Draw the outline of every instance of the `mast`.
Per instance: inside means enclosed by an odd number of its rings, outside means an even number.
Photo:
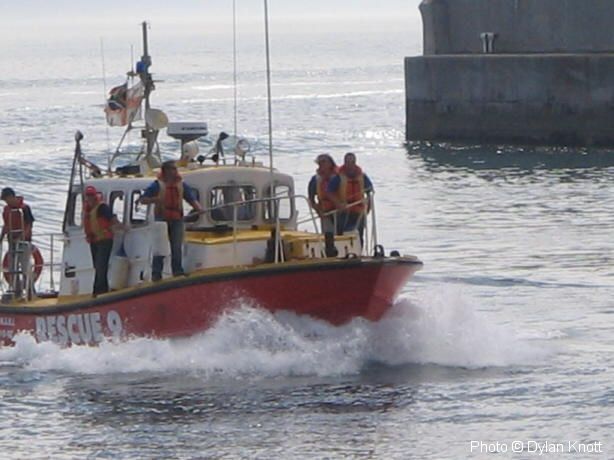
[[[147,159],[152,155],[159,131],[150,125],[147,114],[151,107],[150,102],[150,94],[155,88],[152,76],[149,71],[149,69],[152,64],[152,60],[149,54],[148,46],[147,21],[142,21],[143,50],[143,54],[140,61],[137,64],[136,71],[144,87],[145,111],[145,127],[142,133],[146,146],[145,155]]]

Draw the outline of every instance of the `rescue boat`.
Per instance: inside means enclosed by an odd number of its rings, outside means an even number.
[[[396,250],[387,255],[378,241],[373,200],[368,214],[364,245],[357,231],[335,236],[336,257],[327,257],[323,235],[318,229],[319,219],[309,206],[307,197],[296,193],[293,177],[248,157],[249,145],[244,139],[234,143],[234,158],[226,160],[224,142],[228,136],[221,134],[210,155],[197,155],[197,140],[208,133],[205,123],[169,123],[164,114],[150,107],[149,95],[153,87],[144,25],[145,52],[135,71],[144,88],[145,124],[140,130],[144,139],[144,150],[130,163],[103,171],[85,158],[81,151],[82,133],[77,133],[61,234],[48,235],[47,243],[37,245],[47,250],[49,260],[4,268],[0,309],[0,341],[10,346],[16,333],[30,333],[39,341],[52,341],[64,346],[97,344],[108,339],[125,340],[135,337],[171,338],[191,336],[207,330],[227,311],[245,305],[274,312],[285,310],[340,325],[358,317],[377,322],[392,305],[410,277],[423,266],[415,256],[401,256]],[[152,260],[154,256],[169,256],[170,250],[165,222],[156,221],[153,206],[139,204],[144,189],[157,177],[161,157],[156,140],[161,129],[182,142],[176,153],[183,181],[194,189],[203,212],[187,215],[183,252],[184,275],[172,276],[169,257],[165,257],[162,281],[152,281]],[[94,268],[83,225],[84,190],[92,185],[122,224],[124,230],[115,233],[108,275],[110,292],[93,297]],[[26,250],[40,258],[40,252],[24,242],[13,246],[12,251]],[[59,243],[62,247],[61,262],[53,260]],[[128,114],[128,130],[135,127],[133,115]],[[299,220],[299,208],[308,210],[308,216]],[[19,261],[18,254],[12,254],[10,260]],[[43,235],[35,235],[35,240],[42,241]]]

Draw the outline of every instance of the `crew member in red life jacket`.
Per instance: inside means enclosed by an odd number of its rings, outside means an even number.
[[[84,212],[84,217],[83,221],[85,234],[90,247],[95,274],[93,289],[93,295],[96,296],[109,291],[108,280],[108,275],[109,261],[113,244],[113,230],[122,227],[109,206],[102,201],[95,187],[90,185],[86,187],[85,191]]]
[[[184,236],[184,221],[183,200],[187,201],[197,213],[202,209],[197,199],[196,190],[184,183],[178,172],[175,161],[167,161],[162,164],[160,175],[144,192],[139,201],[144,204],[155,204],[155,219],[167,223],[171,252],[171,265],[173,276],[179,276],[184,274],[182,263],[182,248]],[[154,256],[152,266],[152,280],[157,281],[161,280],[164,261],[164,256]]]
[[[327,154],[321,154],[315,159],[318,166],[316,173],[311,179],[308,185],[308,193],[309,201],[312,207],[318,214],[321,220],[321,226],[325,241],[325,252],[327,257],[336,257],[338,252],[335,247],[334,241],[335,225],[336,218],[335,213],[330,213],[336,210],[334,201],[330,197],[327,191],[331,179],[337,175],[337,167],[333,158]]]
[[[355,154],[350,152],[344,156],[344,164],[339,169],[338,175],[331,179],[328,188],[329,195],[339,213],[337,229],[338,234],[358,229],[362,246],[364,246],[364,237],[365,215],[369,212],[370,204],[370,195],[373,190],[373,185],[369,178],[356,163],[356,158]]]
[[[3,225],[0,237],[0,244],[6,235],[9,246],[9,255],[17,253],[20,255],[14,260],[9,258],[9,267],[13,270],[18,270],[25,273],[30,269],[31,246],[32,232],[34,220],[30,207],[24,203],[23,197],[17,196],[12,188],[8,187],[1,189],[0,198],[6,202],[3,212]],[[15,277],[13,286],[17,295],[21,295],[21,291],[22,281]],[[18,252],[18,244],[21,248]],[[14,263],[19,264],[15,267]]]

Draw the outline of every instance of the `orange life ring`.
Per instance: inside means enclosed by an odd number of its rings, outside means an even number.
[[[31,254],[33,261],[33,282],[36,282],[39,278],[42,272],[44,264],[44,260],[40,251],[36,246],[32,244],[31,247]],[[4,257],[2,263],[4,279],[9,283],[11,282],[11,275],[9,272],[9,253],[7,252]]]

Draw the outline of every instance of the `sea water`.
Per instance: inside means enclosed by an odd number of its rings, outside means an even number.
[[[614,454],[614,396],[613,383],[614,319],[614,153],[607,151],[404,143],[403,57],[421,52],[412,32],[400,27],[364,32],[329,29],[273,35],[273,137],[276,167],[295,176],[298,192],[305,191],[317,154],[328,153],[339,161],[350,150],[375,184],[379,239],[387,249],[420,256],[425,267],[405,286],[397,303],[378,324],[359,319],[339,327],[290,313],[270,314],[246,304],[222,317],[213,329],[185,340],[138,339],[125,343],[65,349],[18,335],[15,348],[0,348],[0,458],[379,458],[530,458],[567,453],[573,458],[612,458]],[[32,205],[38,233],[60,231],[75,130],[84,131],[84,155],[103,166],[122,130],[105,128],[102,111],[105,89],[123,83],[130,57],[128,41],[113,39],[52,37],[7,42],[0,51],[0,185],[14,187]],[[207,121],[213,133],[234,131],[231,35],[205,32],[176,35],[154,28],[150,33],[154,78],[158,80],[152,106],[163,109],[172,121]],[[266,161],[268,146],[262,36],[239,38],[238,131],[250,140],[255,157]],[[179,148],[176,141],[163,136],[160,145],[169,158]],[[140,55],[140,30],[134,27],[135,56]]]

